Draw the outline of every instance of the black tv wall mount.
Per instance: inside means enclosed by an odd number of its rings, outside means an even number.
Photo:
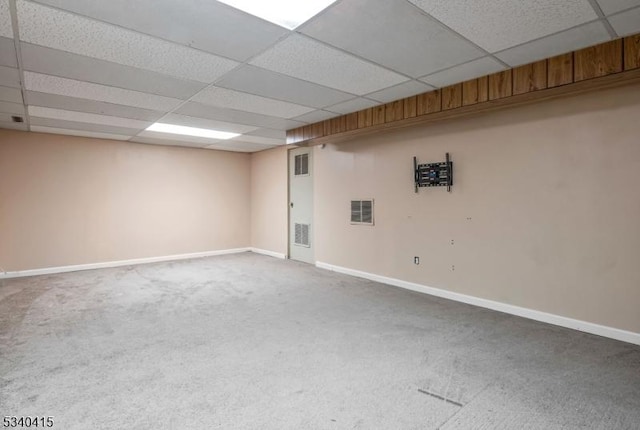
[[[451,192],[451,188],[453,184],[453,163],[450,159],[450,154],[446,152],[446,161],[444,162],[418,164],[417,157],[413,157],[414,169],[415,192],[418,193],[419,187],[429,187],[446,186],[448,192]]]

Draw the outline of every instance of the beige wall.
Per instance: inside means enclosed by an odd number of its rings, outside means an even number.
[[[11,271],[236,248],[250,246],[250,154],[245,154],[186,148],[166,147],[86,138],[0,130],[0,268]]]
[[[640,332],[640,145],[637,122],[640,117],[640,85],[558,100],[434,125],[401,130],[355,139],[351,142],[315,148],[315,187],[316,257],[318,261],[627,330]],[[455,185],[450,195],[445,188],[423,189],[415,195],[412,180],[412,157],[417,155],[420,162],[443,161],[447,151],[453,156]],[[349,225],[349,199],[375,198],[375,227]],[[413,265],[413,256],[421,256],[421,265]]]
[[[272,149],[251,154],[251,246],[257,248],[282,254],[287,254],[288,247],[287,240],[288,205],[287,184],[287,147],[279,147]]]

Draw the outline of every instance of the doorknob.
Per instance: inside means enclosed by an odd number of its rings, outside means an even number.
[[[292,208],[294,207],[294,203],[292,201],[290,204],[291,209]]]

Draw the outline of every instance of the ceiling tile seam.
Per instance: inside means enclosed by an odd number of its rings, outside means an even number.
[[[410,81],[403,82],[399,84],[394,85],[390,87],[384,88],[380,90],[374,91],[364,95],[360,97],[363,98],[367,98],[367,99],[378,103],[382,103],[378,101],[367,97],[369,96],[376,93],[383,91],[389,90],[394,88],[414,82],[419,84],[423,86],[427,86],[432,87],[431,89],[427,89],[427,91],[430,91],[436,89],[433,85],[427,83],[419,80],[421,78],[415,78]],[[470,60],[472,61],[476,61],[477,59],[475,60]],[[451,67],[455,67],[457,66],[453,66]],[[483,58],[485,57],[480,57]]]
[[[608,18],[622,14],[638,9],[640,9],[640,6],[636,6],[638,5],[634,6],[609,14],[611,15],[606,16],[606,18]]]
[[[58,11],[79,17],[113,27],[115,27],[126,31],[135,33],[171,44],[201,52],[206,54],[215,56],[233,62],[239,63],[240,61],[207,51],[177,42],[153,35],[132,29],[106,21],[94,18],[72,11],[48,4],[45,4],[28,0],[23,0],[37,5],[41,7],[58,10]],[[194,81],[201,83],[206,83],[208,82]],[[78,56],[82,54],[74,54]],[[16,0],[9,0],[14,1]]]
[[[596,19],[580,24],[571,27],[537,38],[531,40],[499,51],[494,52],[493,55],[498,55],[510,50],[524,46],[531,43],[540,41],[547,38],[561,34],[568,31],[576,29],[580,27],[589,25],[597,22],[601,22],[606,21],[597,17]],[[511,64],[506,66],[509,68],[512,68]]]
[[[456,31],[427,12],[408,0],[404,0],[408,3],[419,13],[434,21],[448,30],[455,36],[477,48],[487,56],[491,57],[496,61],[506,67],[510,67],[507,63],[496,57],[492,53]],[[474,59],[482,58],[485,56],[481,56]]]
[[[419,78],[419,82],[427,83],[421,80],[426,79],[431,76],[437,74],[451,70],[461,66],[464,66],[468,64],[485,58],[489,58],[493,59],[494,58],[491,54],[490,55],[477,58],[452,66],[442,69],[433,72],[428,75],[423,76]],[[506,65],[505,68],[509,69],[513,67],[509,65]],[[500,61],[501,65],[505,62]],[[433,84],[426,84],[434,86]],[[442,87],[435,87],[437,89]]]
[[[618,36],[615,30],[606,18],[606,17],[600,6],[596,0],[588,0],[593,9],[598,17],[601,19],[611,38],[617,38]]]
[[[9,0],[9,6],[12,24],[14,45],[20,82],[20,89],[23,101],[23,106],[27,130],[30,131],[30,116],[27,107],[28,104],[23,65],[20,44],[17,9],[16,0]]]
[[[342,113],[330,110],[331,107],[338,105],[349,103],[355,101],[359,99],[364,99],[371,102],[376,104],[377,105],[384,104],[383,102],[379,102],[379,101],[368,98],[364,96],[356,96],[354,98],[327,106],[322,108],[318,108],[317,110],[325,110],[330,113],[333,113],[341,115],[346,115]],[[389,88],[393,88],[391,87],[386,87]]]
[[[294,32],[299,33],[304,30],[304,28],[311,24],[315,20],[319,19],[326,14],[329,10],[335,8],[346,0],[336,0],[317,14],[315,15],[292,30]]]

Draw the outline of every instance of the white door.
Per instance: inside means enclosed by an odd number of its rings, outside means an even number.
[[[289,150],[289,257],[293,259],[313,264],[314,260],[313,243],[314,229],[313,222],[313,176],[312,149],[307,147]]]

